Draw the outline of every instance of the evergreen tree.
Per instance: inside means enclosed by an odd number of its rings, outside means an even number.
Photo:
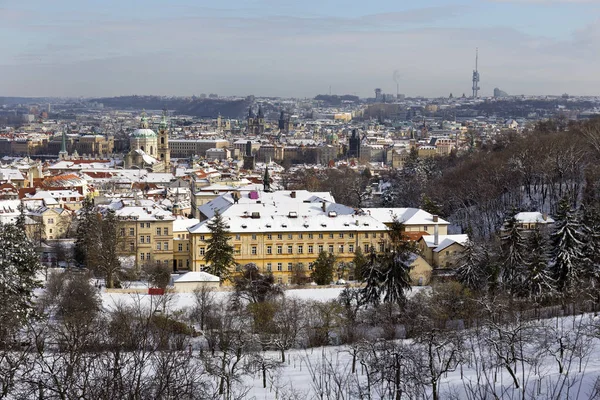
[[[583,221],[582,226],[585,242],[585,255],[589,260],[587,271],[591,280],[592,285],[598,286],[600,278],[600,210],[599,205],[589,205],[582,208]]]
[[[576,211],[570,208],[568,200],[566,198],[560,201],[556,217],[556,226],[551,238],[553,249],[551,267],[551,276],[555,280],[557,289],[561,292],[573,293],[576,285],[581,282],[585,275],[585,269],[586,263],[590,263],[585,254],[585,241],[583,235],[582,228]]]
[[[525,260],[526,246],[525,241],[521,233],[522,230],[519,226],[513,211],[513,216],[508,219],[501,234],[502,250],[502,268],[501,279],[503,287],[514,294],[520,291],[525,277]]]
[[[206,239],[207,245],[207,249],[204,258],[208,264],[206,271],[221,278],[222,281],[228,278],[230,274],[229,268],[235,265],[234,252],[234,247],[228,243],[231,238],[227,229],[224,219],[220,213],[216,211],[214,216],[211,221],[206,224],[211,234],[210,238]]]
[[[74,258],[77,264],[88,268],[94,271],[97,269],[97,264],[99,251],[99,247],[101,240],[100,220],[94,206],[93,200],[87,197],[82,201],[82,206],[78,213],[76,233],[76,240],[74,250]]]
[[[12,224],[0,224],[0,343],[0,347],[4,346],[16,331],[32,316],[34,308],[33,303],[33,290],[40,286],[34,277],[39,268],[38,256],[35,252],[33,244],[27,237],[25,231]]]
[[[389,249],[383,253],[378,254],[372,253],[370,262],[367,267],[367,276],[365,280],[366,285],[362,290],[362,297],[365,303],[370,303],[377,306],[382,300],[385,303],[395,303],[399,305],[404,305],[406,298],[405,291],[411,289],[410,271],[414,253],[406,251],[397,251]]]
[[[481,246],[473,241],[473,240],[470,234],[466,243],[465,243],[463,252],[458,256],[457,261],[456,276],[459,282],[464,286],[474,290],[484,290],[487,282],[486,260],[487,256],[485,249]]]
[[[333,279],[333,275],[335,262],[336,258],[332,253],[321,251],[317,258],[313,263],[313,269],[311,275],[312,280],[318,285],[327,285],[331,283]]]
[[[253,263],[249,263],[242,267],[242,274],[234,278],[234,284],[235,290],[234,299],[237,301],[244,299],[251,303],[263,303],[283,295],[281,287],[275,284],[275,280],[272,273],[265,274],[261,274],[257,265]]]
[[[366,267],[368,263],[368,260],[363,253],[360,247],[358,247],[355,252],[352,262],[354,266],[354,275],[355,279],[359,281],[363,281],[366,277]]]
[[[437,215],[441,215],[441,210],[440,205],[435,203],[432,199],[425,194],[423,194],[421,198],[421,204],[420,208],[425,211],[429,212],[430,214]]]
[[[25,207],[24,206],[23,202],[21,201],[18,206],[19,215],[17,217],[15,223],[16,227],[24,231],[25,231],[26,227]]]
[[[95,267],[95,272],[104,277],[107,289],[114,287],[114,281],[121,269],[121,264],[117,255],[119,242],[118,233],[118,222],[114,210],[110,209],[105,212],[100,224],[100,242],[96,248],[98,249],[97,260],[93,263]]]
[[[539,230],[535,230],[532,234],[527,242],[528,256],[526,260],[526,264],[527,268],[524,283],[522,287],[524,296],[529,296],[535,298],[542,296],[549,293],[553,290],[554,283],[550,275],[548,262],[549,262],[548,250],[546,240]]]

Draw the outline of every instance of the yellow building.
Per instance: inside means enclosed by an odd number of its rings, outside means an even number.
[[[53,208],[43,206],[27,215],[36,223],[31,223],[27,225],[27,233],[29,237],[35,241],[40,240],[44,241],[64,238],[71,231],[72,213],[65,209],[57,207]]]
[[[336,256],[337,265],[334,279],[349,276],[348,264],[353,260],[355,251],[359,248],[366,254],[372,247],[377,251],[383,250],[387,237],[387,227],[368,214],[343,205],[337,204],[329,193],[315,193],[302,190],[269,192],[260,191],[230,192],[225,194],[199,208],[201,223],[189,228],[190,238],[190,257],[193,271],[199,271],[207,265],[204,256],[207,250],[207,240],[211,235],[206,223],[218,210],[226,222],[231,236],[230,244],[234,246],[236,263],[241,266],[250,263],[255,263],[262,272],[272,272],[278,283],[292,283],[293,277],[299,274],[309,276],[313,263],[321,251],[332,253]]]
[[[173,264],[174,270],[189,270],[191,266],[190,257],[190,244],[188,228],[198,224],[200,219],[191,219],[178,217],[173,223]]]
[[[413,257],[411,261],[411,268],[410,272],[411,284],[414,286],[419,286],[428,285],[431,280],[433,268],[431,266],[422,256],[413,253]]]
[[[437,235],[424,235],[418,242],[418,246],[424,259],[435,269],[441,268],[441,269],[453,267],[457,258],[464,249],[464,246],[468,240],[468,236],[464,234],[452,235]]]
[[[119,256],[135,256],[134,264],[137,269],[148,263],[162,263],[173,267],[173,222],[175,218],[172,213],[159,207],[151,200],[121,200],[106,206],[114,211],[119,222],[119,235],[121,242]]]
[[[364,208],[363,210],[376,219],[389,227],[393,223],[395,219],[399,222],[403,224],[405,232],[414,234],[421,232],[425,234],[432,235],[436,234],[436,228],[439,235],[447,235],[447,231],[449,223],[435,215],[417,208]]]

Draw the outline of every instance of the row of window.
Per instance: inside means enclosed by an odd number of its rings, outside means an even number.
[[[151,253],[140,253],[140,261],[142,262],[149,261],[153,260],[151,258]],[[163,261],[164,265],[168,266],[170,261],[171,260],[166,259],[164,260]],[[159,262],[158,259],[157,262]],[[188,265],[189,267],[189,262]]]
[[[181,252],[183,251],[183,245],[184,244],[180,243],[178,245],[178,251]],[[186,251],[189,251],[189,243],[186,243]]]
[[[169,228],[167,227],[163,228],[157,227],[156,230],[156,235],[159,236],[168,236],[169,234]],[[129,228],[129,236],[135,236],[135,229],[133,228]],[[125,228],[120,228],[120,236],[124,237],[126,232]],[[146,223],[147,227],[151,224],[147,223]],[[139,224],[144,226],[144,223]]]
[[[273,246],[266,246],[266,255],[279,254],[283,254],[283,246],[281,245],[276,246],[276,253],[273,253]],[[315,254],[315,245],[308,245],[306,249],[308,254]],[[304,254],[304,245],[297,245],[296,254]],[[323,252],[325,249],[324,245],[316,245],[316,254]],[[347,250],[350,254],[355,252],[355,248],[354,244],[350,244],[347,246]],[[337,249],[337,253],[344,253],[346,249],[345,245],[338,245]],[[258,255],[258,246],[251,246],[251,255]],[[327,250],[330,254],[335,252],[335,245],[328,245]],[[371,250],[372,246],[369,244],[364,244],[364,252],[367,253]],[[293,245],[288,245],[286,254],[293,254]],[[199,247],[199,255],[204,256],[206,249],[205,247]],[[379,243],[379,251],[384,252],[384,243]],[[241,251],[237,248],[236,253],[237,255],[241,254]]]
[[[314,239],[314,234],[312,233],[304,234],[299,232],[294,239],[294,234],[290,233],[285,235],[288,240],[299,239],[304,239],[305,235],[309,239]],[[348,233],[338,233],[337,237],[343,240],[346,236],[351,239],[356,237],[353,231]],[[274,235],[277,240],[283,240],[284,234],[279,233],[275,235],[271,234],[266,234],[266,240],[273,240]],[[377,238],[377,232],[364,232],[364,238]],[[329,239],[334,239],[337,235],[333,233],[328,233],[327,235]],[[324,239],[325,235],[324,233],[318,233],[317,235],[318,239]],[[251,240],[258,240],[258,235],[253,233],[251,236]],[[235,238],[237,241],[241,240],[241,235],[236,233]],[[200,240],[205,241],[205,235],[200,235]],[[379,237],[384,238],[385,233],[381,232]]]
[[[266,255],[277,254],[284,254],[284,249],[283,245],[279,245],[275,246],[276,253],[272,253],[274,249],[272,245],[266,245]],[[296,245],[296,254],[304,254],[305,245]],[[315,254],[315,246],[313,245],[306,246],[307,254]],[[346,249],[345,244],[341,244],[337,246],[337,253],[344,253]],[[287,250],[286,254],[294,254],[294,245],[287,245],[286,251]],[[251,246],[251,255],[258,255],[258,246]],[[347,249],[349,253],[354,253],[355,248],[354,244],[348,244]],[[317,253],[324,251],[324,245],[317,245],[316,247]],[[328,251],[333,254],[335,245],[328,245]],[[365,244],[366,248],[370,245],[366,245]]]

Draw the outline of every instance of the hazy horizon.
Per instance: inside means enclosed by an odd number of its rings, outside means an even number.
[[[100,97],[130,95],[186,96],[215,93],[221,96],[306,97],[330,93],[373,97],[375,86],[387,93],[396,94],[393,72],[399,70],[400,92],[408,96],[440,97],[470,95],[475,48],[479,48],[480,96],[490,96],[496,86],[511,95],[597,95],[600,79],[596,72],[600,66],[600,0],[498,0],[453,2],[440,0],[424,0],[417,6],[385,0],[376,3],[307,0],[301,3],[269,0],[233,0],[217,8],[207,1],[184,0],[162,4],[156,0],[124,3],[108,0],[95,4],[70,0],[54,3],[32,0],[25,4],[12,0],[0,1],[0,30],[6,39],[0,45],[3,56],[0,62],[0,96],[39,97]]]

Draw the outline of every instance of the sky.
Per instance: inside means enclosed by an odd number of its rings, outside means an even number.
[[[472,71],[475,66],[475,49],[479,48],[480,95],[490,96],[496,86],[510,94],[547,95],[567,93],[573,95],[600,95],[600,0],[425,0],[409,2],[402,0],[234,0],[220,1],[194,0],[56,0],[0,0],[0,96],[76,96],[163,95],[186,96],[214,93],[224,96],[243,95],[294,97],[312,97],[318,94],[354,94],[364,97],[374,97],[374,88],[379,87],[386,93],[396,93],[395,70],[401,94],[431,97],[470,94]]]

